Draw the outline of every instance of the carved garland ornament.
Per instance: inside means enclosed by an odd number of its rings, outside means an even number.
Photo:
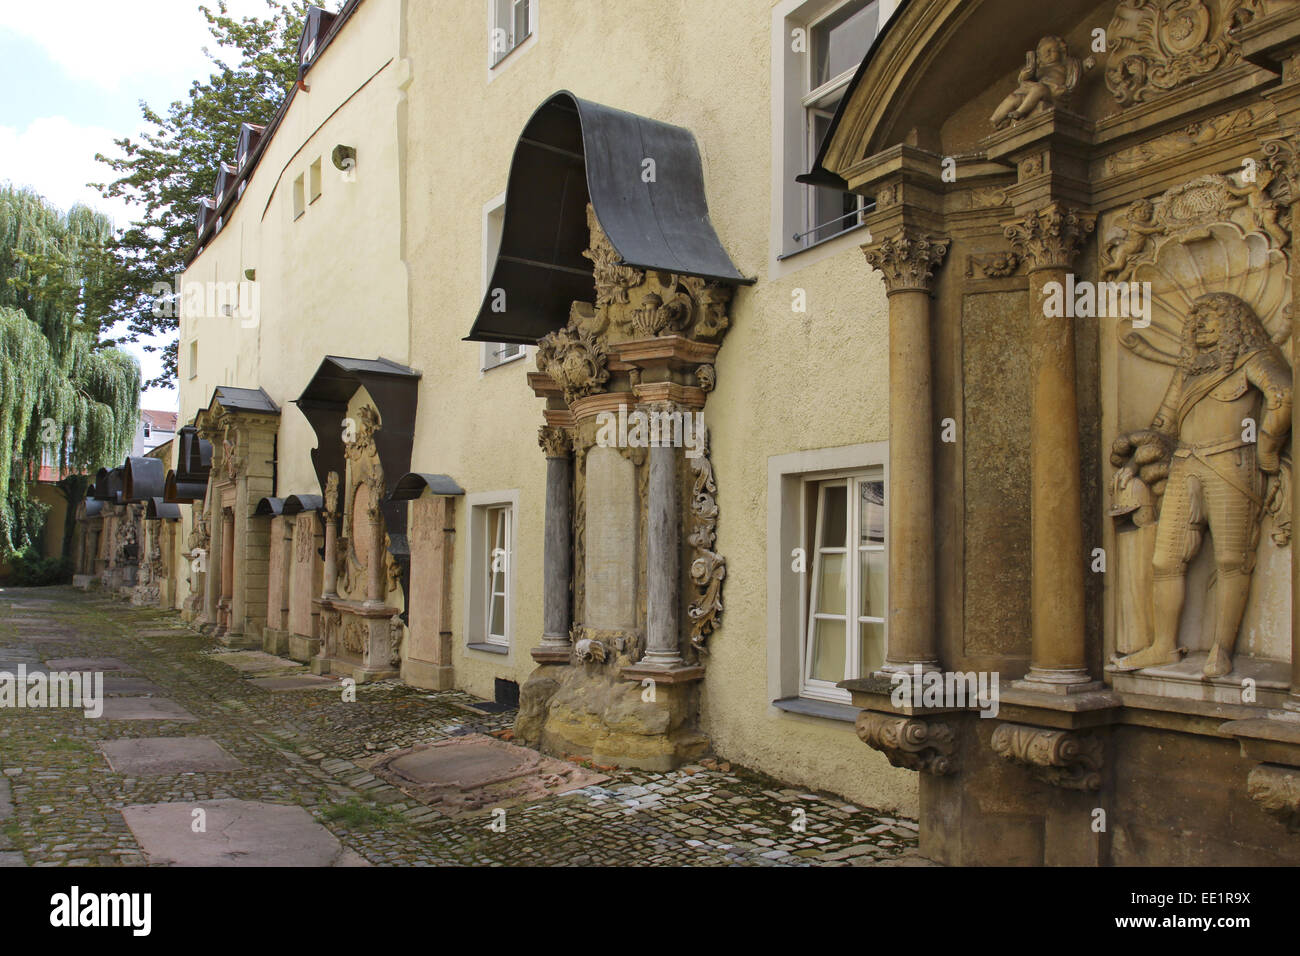
[[[714,551],[718,514],[717,489],[710,458],[708,434],[705,430],[702,453],[689,462],[695,474],[691,503],[691,529],[687,541],[696,553],[690,567],[690,578],[700,592],[688,609],[688,618],[691,624],[691,644],[699,651],[705,651],[705,641],[719,625],[723,607],[721,593],[726,571],[726,559]]]
[[[1040,780],[1065,789],[1096,791],[1100,789],[1105,747],[1100,738],[1093,734],[1041,728],[1033,726],[1005,723],[995,729],[991,741],[992,749],[1002,758],[1027,768]]]
[[[561,387],[566,403],[571,404],[577,399],[600,391],[609,378],[608,355],[604,344],[595,334],[569,326],[550,333],[540,340],[536,356],[537,367]]]
[[[856,722],[856,732],[860,739],[869,746],[885,754],[893,766],[936,775],[946,775],[956,771],[956,736],[954,727],[948,722],[861,711]]]

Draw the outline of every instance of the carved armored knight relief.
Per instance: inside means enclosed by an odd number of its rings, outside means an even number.
[[[1258,562],[1275,560],[1260,548],[1266,524],[1274,546],[1290,542],[1290,447],[1292,363],[1278,343],[1289,343],[1291,290],[1287,229],[1279,190],[1284,178],[1271,166],[1249,183],[1215,173],[1172,188],[1154,200],[1140,199],[1115,218],[1103,244],[1103,274],[1150,291],[1150,315],[1140,323],[1123,319],[1117,326],[1120,344],[1132,357],[1120,366],[1130,394],[1140,389],[1149,393],[1145,422],[1135,406],[1111,445],[1110,515],[1116,520],[1119,577],[1115,669],[1125,671],[1177,664],[1188,651],[1205,651],[1201,669],[1205,678],[1221,678],[1231,673]],[[1214,569],[1208,578],[1191,572],[1208,534]],[[1151,392],[1150,383],[1159,377],[1166,385],[1162,399]],[[1282,653],[1256,647],[1253,657]],[[1153,375],[1152,364],[1170,369],[1162,376]]]

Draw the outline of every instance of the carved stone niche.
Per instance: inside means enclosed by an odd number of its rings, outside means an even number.
[[[319,603],[321,618],[321,650],[312,662],[314,672],[344,674],[360,682],[398,676],[400,656],[394,653],[391,620],[400,615],[403,604],[401,572],[389,548],[383,508],[387,496],[384,472],[376,446],[376,437],[384,426],[365,389],[360,387],[349,404],[344,448],[345,466],[340,483],[341,503],[332,502],[333,487],[327,488],[325,505],[326,521],[333,521],[336,507],[340,524],[333,556],[327,545],[326,562],[333,558],[337,572],[335,595],[326,595]]]
[[[1289,233],[1279,180],[1262,161],[1254,181],[1217,174],[1203,175],[1104,215],[1099,235],[1101,275],[1138,294],[1149,288],[1149,316],[1135,321],[1133,308],[1102,317],[1114,325],[1114,391],[1104,420],[1110,442],[1109,513],[1113,522],[1108,579],[1114,594],[1110,639],[1112,683],[1117,690],[1240,704],[1243,678],[1254,680],[1260,705],[1282,706],[1289,686],[1291,575],[1290,335],[1292,294]],[[1249,417],[1261,432],[1247,441],[1241,426]]]
[[[1003,723],[994,730],[991,741],[992,750],[1002,758],[1026,768],[1038,779],[1064,789],[1098,791],[1101,785],[1101,773],[1104,763],[1104,744],[1099,736],[1092,733],[1051,729],[1019,724]]]
[[[624,266],[588,206],[595,301],[573,303],[566,326],[540,340],[537,353],[538,372],[528,378],[537,395],[547,399],[546,425],[563,431],[573,446],[572,627],[568,659],[551,650],[521,690],[521,710],[515,733],[522,740],[552,752],[580,753],[619,765],[665,770],[700,755],[708,743],[697,727],[698,687],[707,640],[722,621],[725,559],[716,552],[717,489],[701,413],[717,382],[715,358],[727,326],[731,287],[699,278]],[[638,421],[680,425],[679,438],[657,446],[637,436]],[[682,571],[675,575],[648,557],[665,547]],[[649,595],[655,587],[672,596],[651,613]],[[654,682],[654,700],[644,698],[645,680]]]
[[[951,774],[957,771],[957,749],[956,730],[953,723],[941,719],[916,716],[903,716],[864,710],[859,713],[856,722],[856,733],[864,743],[885,755],[893,766],[939,776]]]

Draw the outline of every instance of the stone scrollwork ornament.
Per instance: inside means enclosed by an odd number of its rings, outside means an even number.
[[[551,377],[563,390],[566,402],[571,403],[575,400],[601,391],[609,378],[608,357],[605,346],[598,337],[582,329],[569,326],[548,334],[539,342],[536,359],[538,369]]]
[[[562,428],[547,425],[539,426],[538,439],[539,445],[543,450],[547,458],[563,458],[568,457],[572,450],[572,441],[567,432]]]
[[[625,265],[611,243],[596,217],[593,207],[588,205],[587,216],[591,239],[590,247],[581,254],[593,263],[593,272],[596,289],[596,305],[598,309],[615,303],[626,304],[629,300],[629,289],[639,284],[644,278],[644,273],[637,269]]]
[[[1074,790],[1097,791],[1101,785],[1101,771],[1104,761],[1104,746],[1100,738],[1092,734],[1005,723],[996,728],[991,739],[992,748],[1001,758],[1028,768],[1035,776],[1051,785]]]
[[[1291,833],[1300,833],[1300,772],[1291,767],[1262,763],[1251,771],[1247,779],[1247,791],[1249,796],[1265,811],[1285,824]]]
[[[954,727],[950,723],[938,720],[885,714],[864,710],[857,716],[856,729],[858,737],[869,746],[885,754],[893,766],[935,775],[946,775],[956,771],[956,735]]]

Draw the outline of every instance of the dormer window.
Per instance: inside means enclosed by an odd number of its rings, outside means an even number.
[[[249,157],[257,145],[265,126],[247,123],[241,124],[237,150],[237,169],[243,171]]]
[[[315,6],[308,8],[302,36],[299,45],[299,56],[300,72],[305,70],[312,62],[337,15]]]

